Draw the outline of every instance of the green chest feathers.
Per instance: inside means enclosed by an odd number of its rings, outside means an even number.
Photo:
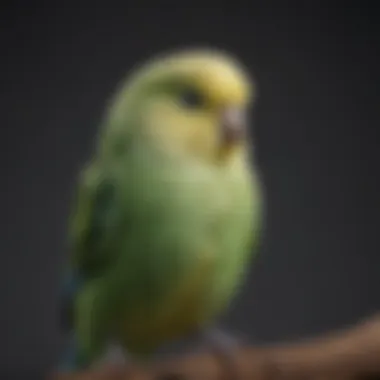
[[[167,206],[155,209],[154,215],[145,210],[144,231],[145,235],[144,243],[137,241],[139,260],[135,255],[134,272],[138,274],[134,284],[135,289],[146,289],[141,292],[140,307],[126,308],[121,329],[127,345],[134,346],[140,343],[154,345],[198,328],[222,309],[228,302],[241,281],[250,251],[250,238],[254,213],[254,195],[250,178],[236,176],[211,183],[200,179],[191,181],[180,192],[178,188],[170,190],[170,186],[155,186],[155,197],[160,196],[162,202],[152,201],[150,205]],[[125,265],[131,267],[131,255]]]

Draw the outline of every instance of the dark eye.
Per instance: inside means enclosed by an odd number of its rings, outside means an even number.
[[[201,94],[197,91],[192,89],[188,89],[179,94],[179,99],[181,104],[186,107],[189,108],[198,108],[204,105],[204,99]]]

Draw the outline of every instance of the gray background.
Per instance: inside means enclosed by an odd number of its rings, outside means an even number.
[[[0,323],[1,342],[0,373],[35,374],[53,364],[60,344],[57,322],[59,275],[66,251],[65,240],[68,205],[75,175],[90,151],[94,134],[106,100],[112,93],[117,83],[131,66],[164,49],[203,44],[225,48],[238,55],[250,68],[258,81],[261,96],[256,110],[255,137],[256,151],[267,191],[268,213],[265,239],[260,256],[252,268],[247,285],[223,321],[229,329],[240,331],[257,343],[293,339],[343,326],[375,311],[380,304],[378,275],[380,262],[378,238],[379,193],[378,176],[379,75],[378,64],[379,43],[376,11],[365,7],[325,7],[317,1],[295,7],[274,5],[269,2],[253,3],[251,8],[213,7],[177,4],[177,8],[102,7],[93,2],[90,8],[51,1],[49,6],[43,2],[14,3],[1,11],[1,58],[0,85],[2,122],[0,145],[3,184],[0,204],[3,222],[1,230]]]

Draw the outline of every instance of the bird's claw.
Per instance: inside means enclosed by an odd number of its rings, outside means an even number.
[[[230,380],[239,380],[241,377],[240,369],[238,363],[238,349],[241,345],[239,340],[234,337],[223,332],[219,330],[210,330],[205,333],[206,344],[217,359],[222,367],[225,375],[224,378]]]

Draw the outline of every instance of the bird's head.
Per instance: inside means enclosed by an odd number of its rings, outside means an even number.
[[[236,60],[224,53],[207,50],[190,50],[154,59],[137,71],[123,91],[125,95],[121,97],[114,110],[119,120],[126,120],[127,112],[132,117],[129,122],[137,127],[137,134],[148,139],[164,149],[188,155],[194,158],[216,163],[226,162],[234,153],[245,148],[247,133],[247,109],[251,102],[253,90],[252,83],[244,70]]]

